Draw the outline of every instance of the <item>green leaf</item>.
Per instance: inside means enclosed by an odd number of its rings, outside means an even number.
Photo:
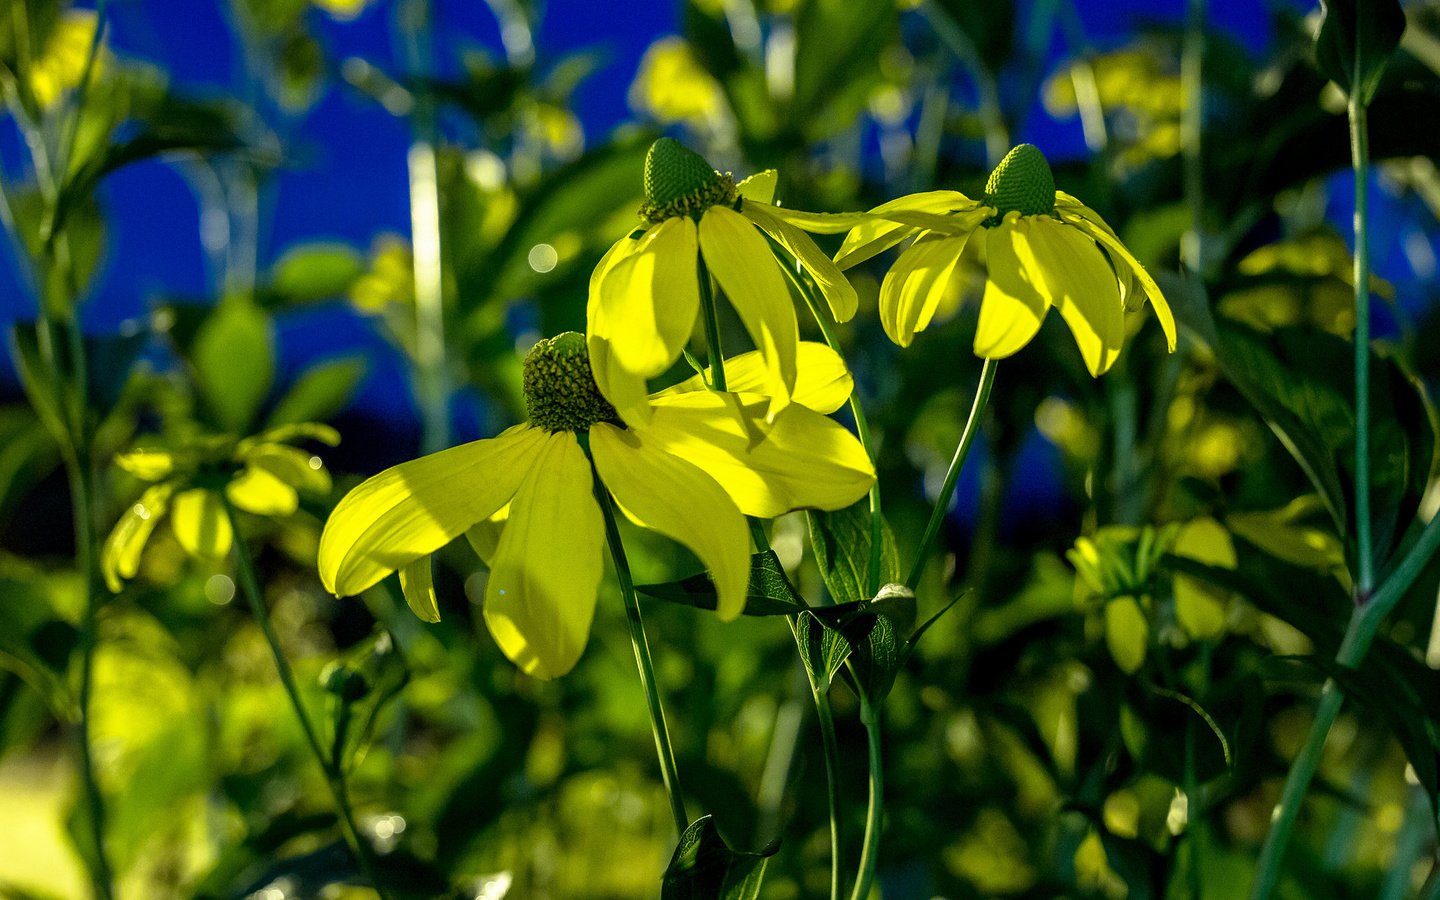
[[[835,676],[851,653],[851,643],[841,631],[830,626],[807,610],[799,615],[794,636],[813,691],[818,695],[827,693]]]
[[[1405,15],[1398,0],[1321,0],[1322,19],[1315,43],[1316,63],[1322,74],[1334,82],[1363,105],[1368,105],[1375,93],[1388,62],[1398,47],[1405,28]]]
[[[35,324],[17,323],[11,331],[13,354],[21,383],[28,399],[38,418],[57,446],[64,447],[69,445],[69,429],[63,409],[62,388],[51,375],[50,370],[42,358]]]
[[[809,616],[845,641],[860,692],[871,705],[878,707],[890,692],[896,676],[910,654],[910,644],[903,636],[908,635],[915,622],[916,605],[913,593],[901,584],[886,584],[874,599],[809,609]],[[828,687],[828,680],[846,659],[822,634],[817,640],[806,635],[801,646],[802,656],[815,688]],[[825,680],[816,682],[819,675],[825,675]]]
[[[1141,668],[1147,654],[1149,638],[1149,623],[1144,610],[1134,597],[1118,597],[1109,601],[1104,608],[1105,640],[1110,653],[1117,666],[1128,675],[1132,675]]]
[[[851,0],[805,0],[797,14],[795,26],[796,41],[792,109],[803,113],[789,120],[813,140],[826,137],[850,125],[869,99],[870,92],[880,79],[880,56],[898,27],[897,5],[890,3],[855,3]]]
[[[348,357],[318,364],[306,370],[290,389],[281,397],[268,417],[267,428],[277,425],[327,421],[343,410],[353,398],[354,392],[366,372],[366,361],[360,357]]]
[[[198,385],[219,426],[237,434],[247,431],[269,388],[273,376],[274,354],[271,321],[261,309],[245,300],[223,301],[201,325],[190,351]]]
[[[365,259],[359,251],[347,244],[331,242],[313,242],[293,246],[276,262],[272,270],[270,284],[261,299],[269,306],[277,306],[303,304],[344,297],[353,282],[365,271]]]
[[[778,841],[759,852],[736,851],[729,848],[717,829],[711,816],[706,815],[691,823],[682,836],[670,863],[662,877],[661,900],[757,900],[768,859],[778,850]]]
[[[320,677],[328,695],[331,727],[330,765],[338,771],[346,771],[361,757],[375,733],[379,718],[410,681],[410,669],[391,634],[378,625],[374,633],[351,649],[324,670]]]
[[[78,630],[59,615],[52,593],[59,586],[42,573],[15,565],[7,565],[5,573],[0,573],[0,667],[14,672],[42,696],[51,710],[60,718],[68,717],[72,701],[67,675],[72,655],[78,645]]]
[[[808,609],[805,602],[792,588],[773,550],[766,550],[752,556],[744,615],[757,616],[791,615]],[[701,609],[716,610],[718,601],[715,587],[708,573],[699,574],[674,582],[636,586],[637,591],[660,600]]]
[[[807,515],[812,545],[822,577],[834,600],[840,605],[869,598],[868,578],[870,561],[871,521],[868,497],[838,512],[808,511]],[[880,584],[889,584],[900,581],[898,557],[893,533],[886,522],[882,522]]]

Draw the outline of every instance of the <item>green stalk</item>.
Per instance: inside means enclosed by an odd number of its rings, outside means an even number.
[[[883,772],[879,710],[872,707],[861,694],[861,719],[867,734],[869,776],[867,811],[862,853],[856,882],[851,894],[851,900],[865,900],[869,897],[876,869],[883,812]]]
[[[613,503],[594,466],[592,458],[591,463],[594,485],[594,494],[603,515],[607,540],[619,583],[642,688],[645,694],[663,783],[667,793],[678,835],[685,833],[690,821],[684,805],[675,758],[666,723],[644,627],[641,611],[617,523]],[[588,458],[590,453],[587,433],[576,433]]]
[[[1358,575],[1355,587],[1357,602],[1366,603],[1374,585],[1371,510],[1371,500],[1369,388],[1370,338],[1368,222],[1368,179],[1369,155],[1366,105],[1352,94],[1348,105],[1355,192],[1354,228],[1355,238],[1354,275],[1355,328],[1354,351],[1356,426],[1355,461],[1355,507],[1358,565]]]
[[[372,847],[363,839],[356,824],[343,769],[323,750],[318,733],[305,707],[292,670],[284,654],[265,605],[252,558],[241,534],[238,521],[231,503],[222,492],[217,492],[232,530],[237,574],[244,594],[254,617],[261,629],[274,659],[278,674],[314,759],[321,768],[339,814],[338,818],[344,838],[366,877],[382,900],[389,900],[389,895],[378,875],[379,866]]]
[[[1311,729],[1301,750],[1292,764],[1274,814],[1274,821],[1261,851],[1250,896],[1254,900],[1264,900],[1271,895],[1280,877],[1284,853],[1292,834],[1301,803],[1316,772],[1325,742],[1343,704],[1343,693],[1333,680],[1326,680]],[[1393,570],[1366,604],[1354,609],[1335,662],[1343,668],[1356,668],[1363,660],[1383,621],[1398,604],[1440,546],[1440,515],[1430,521],[1399,565]]]
[[[871,524],[870,554],[868,566],[868,594],[873,597],[881,586],[881,558],[883,539],[883,520],[880,487],[878,477],[869,490],[869,501]],[[827,346],[843,357],[842,348],[825,314],[819,307],[811,291],[800,282],[797,272],[788,267],[781,267],[806,302]],[[848,399],[848,404],[856,425],[857,437],[871,462],[878,469],[878,457],[867,419],[860,401],[858,385],[852,385],[852,390]]]
[[[697,258],[697,272],[710,373],[709,383],[712,390],[722,392],[727,390],[727,381],[725,372],[723,351],[720,337],[718,311],[715,299],[715,289],[703,258]]]
[[[929,522],[918,546],[916,558],[906,583],[912,590],[918,585],[948,509],[956,483],[979,427],[979,420],[988,402],[998,364],[996,360],[986,359],[983,365],[980,379],[970,413],[940,491],[936,499]]]
[[[812,690],[821,733],[823,754],[825,760],[830,827],[831,861],[831,879],[830,894],[831,900],[839,900],[841,889],[841,862],[843,855],[841,823],[842,799],[838,776],[839,752],[832,710],[827,691]]]

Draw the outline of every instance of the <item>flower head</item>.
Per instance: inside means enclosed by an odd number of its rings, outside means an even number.
[[[882,322],[892,341],[904,347],[928,325],[951,289],[951,279],[966,245],[974,245],[984,259],[987,276],[973,349],[982,358],[999,359],[1016,353],[1035,336],[1049,308],[1056,307],[1072,333],[1091,374],[1098,376],[1114,364],[1124,340],[1124,312],[1138,310],[1148,297],[1173,351],[1176,339],[1173,316],[1157,285],[1104,220],[1069,194],[1056,190],[1048,162],[1034,145],[1023,144],[1012,149],[990,175],[982,202],[950,190],[909,195],[871,210],[871,218],[850,230],[835,261],[845,269],[913,237],[882,283],[879,302]]]
[[[605,528],[599,500],[615,503],[635,524],[674,539],[692,550],[713,576],[721,618],[736,618],[744,608],[750,549],[745,515],[771,517],[801,507],[842,508],[864,495],[875,477],[867,456],[848,431],[822,414],[837,409],[849,392],[848,378],[836,378],[836,362],[816,358],[814,380],[797,383],[796,396],[817,406],[791,405],[768,426],[761,442],[745,426],[763,413],[769,398],[752,392],[716,393],[686,385],[650,398],[654,411],[646,425],[625,427],[590,378],[584,336],[570,332],[537,344],[525,361],[524,385],[531,421],[500,434],[403,463],[370,478],[344,497],[326,523],[319,550],[319,572],[326,587],[340,596],[359,593],[398,569],[408,603],[424,620],[439,621],[428,556],[464,533],[490,565],[482,615],[501,650],[527,673],[547,679],[563,675],[577,663],[587,641],[603,567]],[[755,353],[730,361],[740,385],[762,380],[763,361]]]
[[[711,288],[698,277],[702,264],[724,292],[766,362],[765,391],[772,399],[768,414],[772,417],[788,403],[796,382],[797,319],[785,278],[795,263],[808,274],[826,299],[837,321],[849,320],[857,306],[856,294],[841,272],[802,229],[841,231],[859,219],[801,213],[771,205],[776,174],[769,170],[737,184],[729,174],[719,173],[698,155],[671,138],[661,138],[651,148],[646,158],[641,227],[614,244],[592,274],[587,316],[592,355],[597,356],[596,374],[603,392],[614,400],[625,421],[644,421],[645,379],[661,375],[678,359],[702,313],[701,296]],[[772,240],[789,259],[777,259]]]
[[[193,557],[212,560],[223,558],[231,549],[234,535],[225,502],[252,514],[271,517],[291,515],[298,507],[300,490],[324,495],[331,489],[331,479],[319,458],[290,444],[300,439],[316,440],[334,447],[340,438],[332,427],[311,423],[278,426],[244,439],[213,435],[189,439],[172,448],[156,445],[140,446],[116,456],[116,465],[140,480],[152,483],[121,517],[104,544],[100,567],[110,589],[116,592],[137,573],[145,545],[163,517],[168,516],[178,544]]]

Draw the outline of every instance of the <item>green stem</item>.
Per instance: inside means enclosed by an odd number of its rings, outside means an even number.
[[[831,859],[831,881],[830,894],[831,900],[839,900],[841,889],[841,863],[843,856],[841,824],[842,796],[838,779],[839,753],[832,710],[827,691],[814,690],[813,694],[821,735],[826,772],[830,827]]]
[[[719,326],[718,311],[715,299],[715,290],[704,259],[697,258],[697,273],[706,341],[711,390],[722,392],[727,390],[727,383]]]
[[[988,402],[998,364],[996,360],[986,359],[983,365],[980,379],[970,413],[941,488],[934,505],[931,516],[917,550],[916,559],[905,584],[913,590],[921,578],[946,514],[949,509],[954,488],[979,427],[980,418]]]
[[[322,771],[339,814],[338,819],[345,839],[366,877],[382,900],[389,900],[389,896],[378,875],[379,866],[372,847],[362,837],[356,823],[342,766],[334,765],[323,749],[316,729],[305,707],[292,670],[284,654],[265,605],[252,558],[242,537],[234,509],[223,493],[218,493],[232,530],[237,575],[251,611],[262,631],[273,657],[281,681],[311,753]]]
[[[1183,192],[1190,215],[1190,229],[1182,239],[1182,257],[1189,270],[1199,273],[1204,271],[1206,252],[1204,245],[1205,225],[1205,191],[1202,154],[1203,122],[1203,61],[1205,41],[1206,0],[1188,0],[1187,24],[1182,46],[1181,71],[1182,106],[1181,123],[1181,143],[1183,150]]]
[[[1285,851],[1291,837],[1300,806],[1317,769],[1325,742],[1342,706],[1343,694],[1334,680],[1326,680],[1311,729],[1288,774],[1270,831],[1262,848],[1250,897],[1254,900],[1264,900],[1270,896],[1279,880]],[[1355,607],[1336,658],[1337,666],[1354,669],[1362,662],[1384,619],[1400,602],[1440,545],[1440,515],[1429,522],[1402,561],[1387,577],[1367,604]]]
[[[603,515],[607,540],[619,583],[642,688],[645,694],[663,783],[667,793],[678,834],[684,834],[690,821],[685,808],[674,755],[659,694],[641,612],[627,558],[619,532],[612,501],[591,461],[595,496]],[[582,448],[589,457],[588,434],[580,434]]]
[[[883,812],[883,772],[879,711],[861,696],[861,718],[866,730],[868,750],[869,786],[866,819],[862,853],[856,882],[851,894],[851,900],[865,900],[869,897],[876,869]]]
[[[869,490],[869,500],[871,527],[870,554],[868,564],[868,593],[872,597],[879,592],[881,577],[881,560],[883,545],[883,523],[881,490],[878,477]],[[826,316],[819,306],[811,290],[799,280],[798,272],[782,266],[783,270],[806,302],[827,346],[843,357],[841,345]],[[857,436],[873,467],[878,467],[878,456],[866,415],[860,402],[858,385],[853,385],[848,400],[849,407],[856,425]]]
[[[1355,193],[1354,225],[1355,243],[1354,268],[1354,295],[1355,311],[1354,358],[1356,425],[1355,460],[1355,511],[1358,561],[1358,575],[1355,586],[1357,600],[1364,604],[1374,586],[1371,508],[1369,385],[1370,340],[1368,220],[1368,179],[1369,157],[1366,105],[1352,94],[1348,105]]]

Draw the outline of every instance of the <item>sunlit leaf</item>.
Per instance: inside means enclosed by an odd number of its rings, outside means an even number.
[[[868,500],[862,500],[847,508],[832,512],[816,510],[807,511],[811,541],[822,576],[832,596],[838,604],[866,599],[870,596],[869,577],[872,525]],[[900,580],[898,558],[894,537],[887,522],[882,522],[879,584],[895,583]]]
[[[720,834],[711,816],[707,815],[695,820],[685,831],[663,876],[660,895],[663,900],[756,900],[759,896],[768,858],[778,852],[778,842],[757,853],[731,850]]]
[[[1388,62],[1398,47],[1405,28],[1405,14],[1397,0],[1321,0],[1322,18],[1315,42],[1316,61],[1321,72],[1362,104],[1368,104],[1373,98]]]
[[[200,327],[190,351],[199,386],[219,425],[232,433],[244,433],[268,392],[273,375],[275,355],[271,321],[263,311],[248,302],[236,300],[222,303]]]

